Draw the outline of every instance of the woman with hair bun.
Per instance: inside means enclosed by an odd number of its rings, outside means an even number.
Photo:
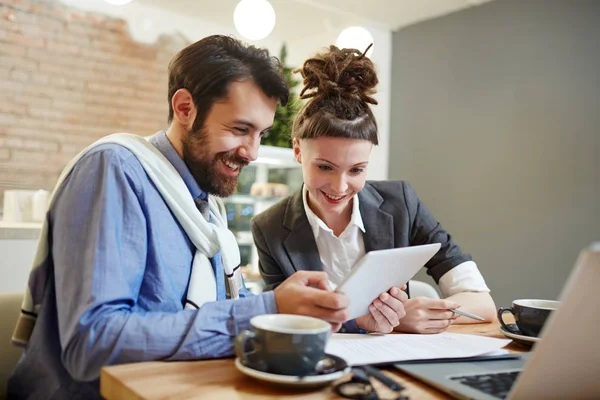
[[[393,330],[416,333],[441,333],[452,323],[471,323],[475,321],[448,311],[460,307],[491,322],[495,314],[495,306],[483,277],[469,254],[464,253],[419,199],[408,183],[401,181],[366,181],[366,172],[372,147],[378,144],[377,124],[370,107],[378,102],[373,98],[378,82],[376,70],[370,59],[356,49],[341,49],[331,45],[329,50],[310,58],[296,71],[301,73],[305,84],[299,96],[307,101],[295,118],[292,131],[294,156],[302,166],[304,184],[302,189],[256,216],[252,222],[252,229],[259,256],[259,268],[268,289],[272,289],[298,270],[323,270],[328,273],[330,286],[337,287],[354,265],[367,251],[437,243],[441,243],[440,251],[424,266],[439,287],[444,299],[415,298],[408,299],[406,293],[395,287],[382,294],[369,307],[370,314],[347,322],[341,329],[346,332],[371,331],[387,333]]]

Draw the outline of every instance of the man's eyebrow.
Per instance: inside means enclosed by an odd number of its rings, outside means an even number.
[[[232,121],[232,124],[237,125],[243,125],[251,129],[257,129],[255,125],[251,122],[246,120],[237,119],[239,120],[236,120]],[[273,125],[270,125],[270,126],[262,130],[261,132],[264,132],[269,130],[273,128]]]
[[[257,127],[251,122],[247,120],[238,119],[233,121],[232,120],[232,124],[239,125],[243,125],[249,128],[254,129]]]

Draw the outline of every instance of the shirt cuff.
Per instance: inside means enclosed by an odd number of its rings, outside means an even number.
[[[442,276],[439,281],[439,287],[443,297],[448,297],[461,292],[490,292],[475,262],[471,261],[466,261],[453,268]]]
[[[264,306],[266,311],[266,314],[274,314],[278,313],[278,311],[276,303],[274,296],[274,291],[270,290],[272,291],[267,291],[260,294],[260,295],[263,299]]]
[[[353,319],[354,320],[350,320],[343,324],[339,331],[339,333],[359,333],[364,334],[369,333],[365,330],[363,330],[359,328],[355,320]]]
[[[233,317],[234,325],[230,330],[233,336],[237,336],[241,331],[250,329],[250,320],[255,316],[267,314],[273,314],[278,313],[273,291],[269,291],[256,296],[251,296],[234,300],[227,300],[233,302],[233,307],[231,311]]]

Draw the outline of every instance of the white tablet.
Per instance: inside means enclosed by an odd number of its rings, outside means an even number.
[[[432,244],[381,250],[371,251],[366,254],[356,263],[351,272],[336,289],[336,292],[344,293],[349,296],[350,302],[348,309],[350,320],[369,313],[368,307],[380,294],[386,292],[394,286],[401,287],[409,281],[437,252],[441,246],[438,242]]]

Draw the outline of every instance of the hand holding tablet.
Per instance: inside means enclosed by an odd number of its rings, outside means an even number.
[[[337,288],[336,292],[344,293],[350,298],[350,304],[348,308],[349,319],[353,319],[369,313],[369,305],[382,293],[386,292],[393,287],[402,287],[435,255],[441,246],[439,243],[432,244],[374,251],[369,252],[356,263],[351,272]]]

